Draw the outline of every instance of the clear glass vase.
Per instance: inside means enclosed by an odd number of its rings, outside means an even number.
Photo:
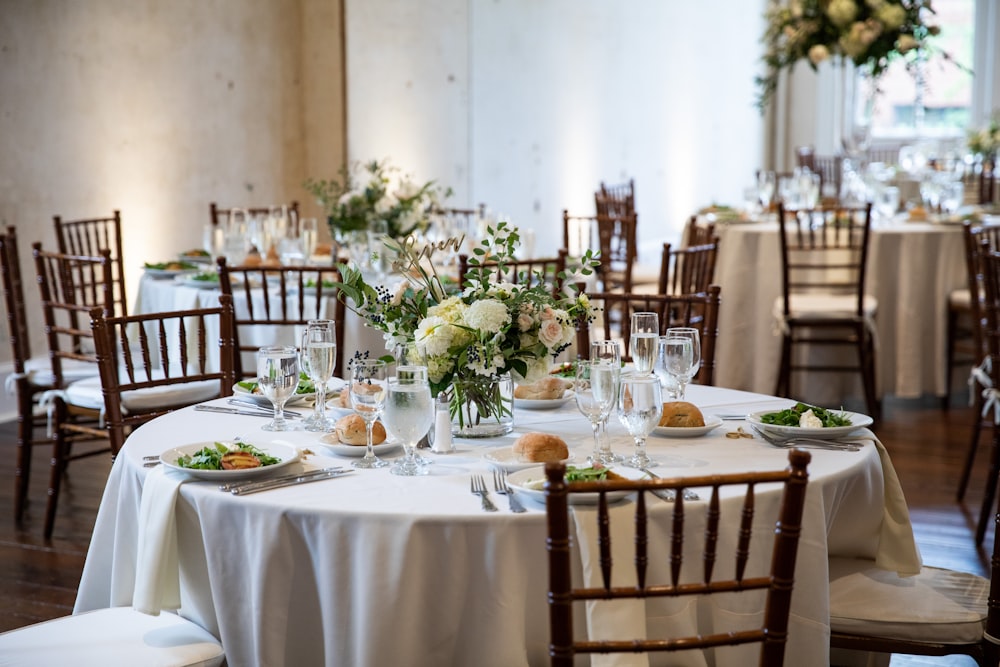
[[[472,438],[494,437],[510,433],[514,428],[513,409],[513,396],[514,384],[510,374],[498,376],[476,376],[468,378],[455,378],[450,389],[450,411],[452,427],[452,433],[455,437]]]

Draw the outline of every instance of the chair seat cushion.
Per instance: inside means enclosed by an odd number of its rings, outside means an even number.
[[[820,295],[793,295],[790,299],[790,319],[842,319],[854,317],[856,313],[857,297],[852,295]],[[862,305],[865,318],[873,318],[878,311],[878,303],[876,297],[865,295]],[[774,303],[774,315],[780,319],[784,318],[783,312],[784,302],[780,296]]]
[[[220,383],[216,380],[204,380],[166,386],[162,386],[123,392],[121,399],[123,408],[127,411],[141,412],[153,409],[187,405],[219,397]],[[100,377],[84,379],[69,385],[65,391],[65,402],[75,406],[97,410],[105,408]],[[153,371],[154,378],[163,377],[162,371]]]
[[[39,386],[52,387],[55,383],[49,358],[47,355],[43,357],[33,357],[25,362],[25,373],[32,384]],[[97,377],[99,373],[96,363],[70,359],[63,359],[61,365],[64,382],[69,383],[86,378]]]
[[[59,618],[0,634],[0,666],[65,667],[106,667],[110,665],[141,665],[145,667],[207,667],[221,665],[224,659],[223,648],[217,639],[201,627],[172,613],[162,613],[157,616],[146,615],[127,607],[117,607]]]
[[[654,266],[637,263],[634,263],[632,269],[632,282],[633,286],[644,285],[651,285],[655,287],[658,283],[659,279],[660,270],[659,266]]]
[[[948,296],[948,302],[949,308],[960,310],[967,310],[971,309],[971,295],[968,288],[952,290]]]
[[[988,579],[972,574],[925,566],[917,576],[901,577],[894,572],[876,568],[871,560],[844,558],[830,558],[830,621],[832,631],[867,636],[957,644],[979,642],[983,636],[990,583]]]

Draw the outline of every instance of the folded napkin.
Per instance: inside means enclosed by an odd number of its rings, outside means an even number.
[[[139,515],[140,528],[137,549],[136,578],[133,597],[133,607],[136,611],[156,616],[162,610],[174,610],[180,608],[180,586],[175,507],[180,485],[189,478],[181,472],[167,469],[162,465],[149,470],[143,485]]]

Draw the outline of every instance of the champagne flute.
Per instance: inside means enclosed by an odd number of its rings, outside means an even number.
[[[701,366],[701,350],[699,329],[690,327],[671,327],[667,329],[664,356],[664,362],[669,373],[676,378],[677,386],[677,400],[684,400],[686,386],[698,372]]]
[[[612,366],[615,378],[614,394],[617,401],[617,394],[619,390],[621,373],[621,346],[618,341],[608,340],[591,341],[590,348],[590,361],[605,361]],[[607,431],[608,415],[601,422],[601,443],[602,461],[608,465],[623,462],[625,457],[611,453],[610,440]]]
[[[589,460],[593,463],[608,465],[620,462],[620,458],[611,453],[610,448],[603,447],[600,431],[601,424],[607,420],[616,403],[619,372],[611,363],[605,360],[579,360],[577,364],[574,390],[577,407],[584,416],[590,421],[594,439],[594,450]]]
[[[325,406],[327,385],[334,372],[337,345],[334,320],[309,320],[302,336],[301,355],[302,368],[316,388],[315,413],[303,421],[306,431],[329,432],[335,428],[335,421],[327,417]]]
[[[635,373],[643,375],[650,375],[653,371],[659,336],[659,325],[657,312],[636,312],[631,315],[631,330],[630,347]]]
[[[618,398],[618,417],[634,440],[635,448],[633,455],[625,460],[624,465],[640,469],[654,467],[659,463],[647,456],[645,449],[645,440],[654,427],[656,427],[662,414],[662,403],[659,379],[651,375],[630,373],[622,377],[621,388]]]
[[[374,455],[372,428],[384,409],[386,398],[386,362],[381,360],[354,360],[352,367],[352,379],[350,393],[352,407],[362,417],[366,427],[367,446],[365,456],[351,465],[357,468],[367,469],[384,467],[390,464]]]
[[[274,412],[274,419],[261,428],[267,431],[283,431],[294,430],[284,418],[284,404],[295,393],[299,378],[298,351],[292,346],[260,347],[257,358],[258,384],[263,394],[272,404]]]
[[[299,233],[305,264],[309,264],[313,255],[315,254],[318,241],[318,223],[316,218],[312,217],[306,217],[301,219],[299,229]]]
[[[415,458],[415,449],[418,442],[430,429],[434,416],[434,406],[427,377],[427,368],[418,366],[402,366],[397,368],[398,375],[388,380],[384,423],[389,435],[402,442],[406,456],[394,464],[390,472],[397,475],[412,476],[427,474],[428,469]]]

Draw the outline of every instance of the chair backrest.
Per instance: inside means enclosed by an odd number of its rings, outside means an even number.
[[[227,223],[233,210],[242,210],[251,216],[270,215],[272,206],[245,207],[219,207],[216,202],[210,202],[210,219],[213,226],[223,225]],[[299,218],[299,203],[294,200],[285,204],[280,204],[277,206],[285,206],[289,214],[290,218],[289,222],[293,227],[292,232],[297,233],[297,226]]]
[[[550,652],[552,667],[571,667],[577,654],[650,652],[709,649],[713,647],[761,643],[760,666],[783,666],[797,551],[808,478],[809,453],[795,448],[789,454],[789,466],[785,470],[701,476],[685,478],[566,482],[564,463],[546,463],[547,548],[549,563]],[[574,603],[581,601],[598,610],[604,601],[639,600],[745,592],[755,590],[767,591],[762,616],[749,615],[746,629],[698,633],[686,636],[645,638],[645,629],[626,638],[600,640],[574,639]],[[573,586],[569,502],[573,495],[597,492],[596,530],[599,553],[600,585]],[[635,585],[612,585],[612,530],[606,493],[613,491],[637,491],[632,520]],[[756,484],[781,483],[784,487],[773,531],[753,533]],[[678,500],[660,522],[652,520],[647,508],[647,493],[674,489]],[[712,489],[708,502],[685,506],[683,489],[704,486]],[[685,550],[690,554],[697,550],[697,536],[684,526],[702,526],[701,561],[684,570]],[[752,555],[770,550],[770,559],[754,558],[755,562],[770,563],[767,569],[748,566]],[[719,544],[736,544],[731,558],[719,554]],[[591,521],[589,515],[576,520]]]
[[[672,249],[669,243],[663,243],[660,272],[657,291],[661,294],[679,294],[706,293],[713,281],[718,249],[718,236],[713,242],[676,249]]]
[[[231,395],[234,382],[234,318],[231,295],[219,296],[220,307],[115,317],[107,317],[102,308],[91,309],[90,315],[105,407],[105,418],[113,456],[120,450],[130,429],[175,409],[215,397]],[[218,359],[208,353],[210,332],[217,332],[215,344],[219,349]],[[128,392],[144,393],[142,400],[128,401]]]
[[[65,359],[96,363],[90,319],[91,310],[98,308],[110,316],[115,314],[112,279],[112,263],[109,250],[103,248],[96,257],[73,255],[44,251],[40,243],[34,243],[33,254],[54,384],[57,389],[65,386],[62,364]]]
[[[122,315],[127,314],[121,216],[119,210],[114,210],[110,217],[84,219],[68,221],[58,216],[53,217],[58,252],[69,255],[97,257],[103,250],[109,250],[111,262],[114,307],[114,312]]]
[[[977,362],[987,353],[984,333],[985,305],[986,294],[984,286],[984,255],[994,251],[1000,251],[1000,224],[984,225],[977,225],[967,222],[962,225],[966,256],[967,282],[970,298],[970,310],[974,348],[978,357]]]
[[[780,241],[783,309],[786,318],[791,312],[793,299],[811,295],[826,297],[831,295],[856,297],[852,309],[856,317],[863,317],[866,273],[870,238],[871,204],[858,208],[836,206],[805,210],[786,209],[779,202],[779,237]]]
[[[634,178],[624,183],[608,185],[601,181],[599,188],[595,193],[595,202],[597,215],[620,216],[627,216],[636,212]]]
[[[337,286],[342,280],[338,268],[331,266],[229,266],[224,257],[218,257],[217,262],[221,293],[234,297],[236,356],[234,366],[237,380],[256,375],[256,365],[244,363],[244,353],[254,353],[262,345],[285,344],[299,346],[298,338],[283,331],[283,327],[303,325],[314,319],[334,319],[337,342],[336,372],[343,372],[344,331],[345,305]]]
[[[601,214],[590,216],[571,215],[564,208],[563,213],[563,247],[570,252],[576,250],[581,253],[588,249],[600,251],[600,263],[596,271],[602,289],[607,291],[617,288],[627,292],[632,290],[632,270],[637,256],[636,245],[637,216],[634,212],[626,215],[609,215]]]
[[[566,267],[567,251],[561,249],[556,257],[551,257],[505,261],[501,264],[494,261],[482,261],[471,264],[469,255],[459,254],[459,277],[462,285],[471,273],[482,282],[507,282],[530,287],[538,284],[549,285],[554,296],[562,292],[563,286],[563,277]]]
[[[14,371],[19,377],[25,373],[25,363],[31,356],[23,283],[21,273],[16,230],[15,226],[8,226],[3,234],[0,234],[0,275],[2,279],[7,317],[9,335],[12,351]]]
[[[699,216],[695,215],[690,217],[689,221],[685,226],[682,238],[682,247],[687,247],[703,245],[711,243],[717,243],[719,239],[715,232],[715,222],[699,222]]]
[[[595,322],[578,322],[577,327],[577,350],[589,350],[592,326],[600,333],[596,338],[607,340],[619,340],[622,344],[623,360],[630,361],[631,316],[632,312],[654,312],[658,314],[661,336],[672,326],[686,326],[698,329],[701,343],[702,365],[694,379],[697,384],[714,385],[715,352],[718,335],[718,315],[720,300],[720,288],[716,285],[710,285],[704,294],[648,294],[609,292],[587,293],[592,305],[601,311],[601,316]]]

